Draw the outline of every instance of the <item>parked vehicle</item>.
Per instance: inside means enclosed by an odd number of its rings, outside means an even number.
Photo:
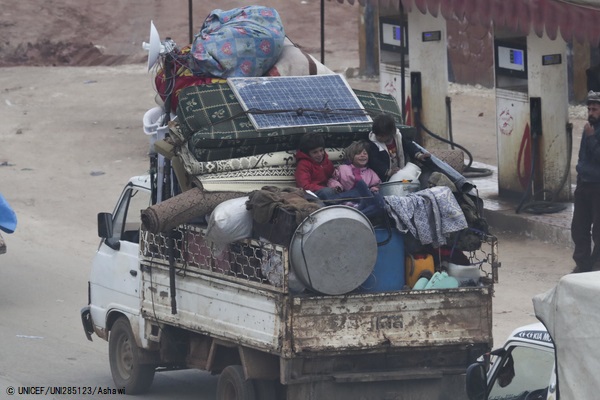
[[[483,361],[477,362],[470,366],[467,372],[467,391],[470,400],[533,400],[588,399],[596,398],[600,379],[595,373],[599,356],[598,345],[600,322],[594,305],[600,292],[600,272],[564,275],[554,289],[533,298],[535,313],[541,322],[518,328],[512,333],[502,347],[483,357]]]

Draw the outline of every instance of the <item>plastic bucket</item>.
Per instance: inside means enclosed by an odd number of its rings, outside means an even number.
[[[376,263],[370,276],[360,287],[362,292],[381,292],[403,290],[405,283],[404,260],[404,236],[397,229],[391,229],[391,239],[385,244],[378,247]],[[389,231],[385,228],[375,228],[375,235],[378,243],[384,242],[389,236]]]

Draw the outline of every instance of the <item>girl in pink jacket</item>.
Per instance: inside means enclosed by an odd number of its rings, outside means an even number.
[[[369,145],[366,141],[358,141],[353,143],[344,150],[344,152],[347,163],[337,167],[328,182],[328,186],[333,188],[340,192],[353,189],[359,181],[364,181],[368,188],[373,192],[378,192],[381,181],[377,174],[367,166],[369,159],[368,153]]]
[[[338,166],[335,170],[332,177],[328,181],[328,186],[334,189],[339,193],[343,192],[356,194],[349,198],[347,204],[358,209],[367,215],[371,214],[382,208],[382,200],[379,194],[379,185],[381,181],[377,174],[367,166],[369,158],[368,153],[369,144],[365,141],[358,141],[353,143],[344,150],[345,156],[348,163]]]

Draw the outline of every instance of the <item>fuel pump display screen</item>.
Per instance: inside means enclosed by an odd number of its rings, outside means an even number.
[[[380,17],[380,47],[382,50],[393,51],[402,51],[407,54],[406,44],[407,42],[405,35],[406,30],[400,19],[397,19],[393,17]]]
[[[401,26],[387,23],[383,23],[382,25],[383,33],[382,31],[383,37],[383,43],[386,44],[400,47],[402,44],[402,30]]]
[[[495,38],[494,43],[495,69],[496,75],[496,83],[499,84],[498,79],[503,79],[507,78],[514,79],[527,79],[528,75],[528,68],[527,70],[528,59],[526,37],[520,38],[503,39]],[[511,82],[510,85],[514,86],[515,82]]]
[[[517,71],[525,71],[525,65],[524,50],[513,48],[506,47],[502,46],[498,46],[498,58],[497,62],[499,67]]]

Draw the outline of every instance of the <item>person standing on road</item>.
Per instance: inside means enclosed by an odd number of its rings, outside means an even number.
[[[571,228],[571,234],[574,246],[573,258],[576,264],[574,272],[586,272],[594,270],[600,254],[600,92],[589,91],[587,99],[588,115],[588,121],[584,127],[581,142],[576,169],[577,173],[577,183],[574,195],[574,210]]]

